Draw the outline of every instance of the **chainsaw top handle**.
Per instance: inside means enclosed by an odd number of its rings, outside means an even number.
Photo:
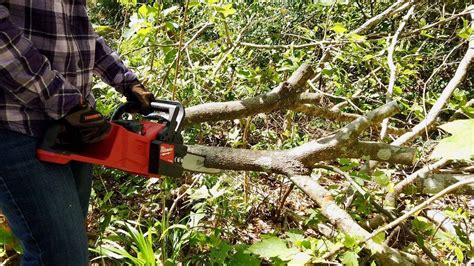
[[[167,128],[170,133],[180,133],[182,125],[185,115],[185,110],[182,104],[176,101],[158,100],[154,100],[150,105],[152,112],[144,117],[144,119],[155,120],[162,120],[164,117],[168,123]],[[130,113],[140,107],[140,104],[135,102],[126,102],[118,106],[112,115],[111,121],[121,120],[124,113]],[[162,113],[167,115],[163,117]]]

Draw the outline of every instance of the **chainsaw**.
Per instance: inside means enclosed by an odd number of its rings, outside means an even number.
[[[205,157],[195,154],[189,153],[183,142],[181,130],[185,114],[185,109],[179,102],[159,100],[155,100],[151,105],[152,113],[145,116],[140,120],[128,119],[126,115],[130,113],[135,104],[129,102],[119,105],[113,113],[110,121],[111,127],[110,133],[103,141],[77,148],[60,142],[59,137],[63,127],[56,123],[49,126],[37,152],[38,159],[45,162],[64,164],[75,161],[105,166],[105,167],[123,170],[129,173],[149,177],[159,177],[163,175],[173,177],[181,177],[184,170],[205,173],[219,173],[218,169],[206,168],[204,164]]]

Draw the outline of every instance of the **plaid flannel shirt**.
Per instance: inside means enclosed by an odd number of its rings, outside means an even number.
[[[95,101],[91,93],[92,73],[97,74],[101,79],[121,92],[128,88],[131,83],[137,81],[135,74],[128,70],[119,58],[94,31],[87,15],[86,8],[86,0],[0,0],[0,128],[12,130],[33,136],[41,136],[51,120],[60,118],[67,114],[69,110],[80,102],[81,97],[94,106]]]

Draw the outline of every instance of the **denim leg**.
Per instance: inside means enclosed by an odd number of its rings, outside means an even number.
[[[87,217],[88,210],[92,184],[92,177],[93,165],[79,162],[71,162],[71,167],[72,173],[74,177],[76,188],[78,194],[83,216],[85,220]]]
[[[70,165],[60,165],[39,162],[36,158],[37,139],[7,130],[0,130],[0,207],[6,216],[13,231],[20,240],[24,248],[24,254],[21,265],[87,265],[88,259],[87,238],[84,223],[84,216],[76,187],[76,182]]]

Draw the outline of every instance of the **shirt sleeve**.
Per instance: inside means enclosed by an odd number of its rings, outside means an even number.
[[[45,111],[50,118],[54,119],[58,119],[64,116],[75,106],[80,103],[82,96],[78,89],[66,81],[60,73],[52,69],[49,60],[36,49],[31,41],[24,36],[22,31],[9,20],[9,10],[3,5],[4,1],[0,0],[0,88],[11,94],[19,103],[29,108]]]
[[[103,38],[98,36],[96,40],[95,60],[94,71],[103,81],[113,87],[122,94],[130,87],[131,84],[139,83],[137,77],[132,71],[127,68],[121,60],[118,54],[111,49],[105,42]]]

